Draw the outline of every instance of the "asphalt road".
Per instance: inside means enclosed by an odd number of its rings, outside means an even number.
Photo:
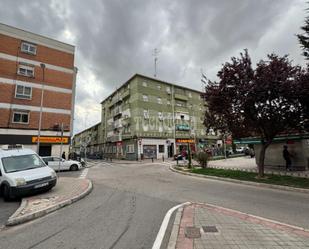
[[[94,181],[94,191],[84,199],[68,207],[62,209],[45,217],[29,223],[0,232],[0,248],[80,248],[136,249],[151,248],[165,214],[171,207],[183,202],[190,201],[204,202],[238,210],[302,227],[309,228],[309,195],[306,194],[261,188],[219,181],[202,179],[185,176],[169,171],[167,166],[155,164],[139,165],[126,165],[110,163],[104,163],[93,167],[89,170],[88,177]]]

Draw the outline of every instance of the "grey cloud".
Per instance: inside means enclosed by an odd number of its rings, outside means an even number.
[[[66,28],[75,36],[76,54],[76,65],[79,69],[80,75],[78,84],[76,105],[88,106],[90,98],[98,103],[132,75],[137,72],[152,76],[154,71],[153,64],[152,50],[156,47],[160,50],[158,65],[158,78],[200,89],[200,68],[204,68],[210,77],[214,77],[220,65],[231,57],[237,55],[243,48],[249,48],[252,56],[259,59],[264,58],[269,50],[268,42],[275,52],[287,50],[297,62],[302,61],[297,40],[293,37],[298,31],[305,13],[295,21],[295,28],[288,26],[289,21],[284,19],[280,25],[289,27],[284,35],[274,28],[280,18],[287,14],[290,9],[296,6],[305,10],[306,4],[301,0],[202,0],[194,0],[190,1],[180,0],[154,0],[150,1],[138,0],[97,0],[85,1],[81,0],[25,1],[0,0],[0,21],[18,27],[58,39]],[[89,83],[91,79],[86,75],[89,69],[95,77],[96,87]],[[86,117],[78,116],[76,120],[76,130],[82,127],[81,122]],[[271,40],[263,40],[271,32],[279,35]],[[89,120],[94,123],[99,117],[89,114]]]

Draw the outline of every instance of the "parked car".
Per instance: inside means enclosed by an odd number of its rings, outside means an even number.
[[[243,147],[238,147],[240,148],[236,148],[236,153],[244,153],[245,148]]]
[[[56,185],[57,180],[57,176],[54,170],[46,166],[42,159],[33,151],[29,149],[20,148],[16,149],[0,149],[0,192],[6,202],[7,201],[19,197],[26,195],[32,194],[43,191],[48,191]]]
[[[50,156],[46,157],[42,157],[43,161],[47,164],[46,165],[53,169],[57,171],[59,170],[59,162],[60,164],[60,170],[67,170],[76,171],[82,168],[82,164],[78,161],[72,160],[66,160],[62,158],[53,156]]]

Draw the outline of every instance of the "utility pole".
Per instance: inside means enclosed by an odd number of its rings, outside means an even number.
[[[156,48],[155,48],[152,55],[154,56],[154,77],[158,76],[157,75],[157,63],[158,57],[157,57],[159,53],[159,50]]]
[[[44,88],[45,72],[45,64],[41,63],[40,66],[42,69],[43,76],[42,83],[41,88],[42,86],[41,93],[40,107],[39,120],[38,134],[37,141],[37,154],[39,154],[40,142],[41,131],[42,121],[42,110],[43,106],[44,92]]]
[[[63,143],[63,138],[64,126],[62,121],[61,125],[60,130],[61,128],[61,141],[60,150],[60,154],[59,159],[60,157],[58,168],[58,174],[60,171],[60,166],[62,161],[62,157]]]

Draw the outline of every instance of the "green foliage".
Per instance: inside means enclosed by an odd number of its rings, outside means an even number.
[[[208,159],[208,154],[205,152],[199,152],[196,156],[196,160],[198,161],[202,168],[206,168],[208,163],[209,157]]]
[[[258,174],[253,172],[248,172],[236,170],[235,170],[207,168],[205,169],[192,169],[191,172],[193,173],[205,175],[215,176],[219,177],[235,179],[245,181],[249,181],[262,183],[280,185],[301,188],[305,188],[309,189],[309,179],[305,178],[298,177],[286,176],[274,175],[266,174],[264,178],[257,178]]]

